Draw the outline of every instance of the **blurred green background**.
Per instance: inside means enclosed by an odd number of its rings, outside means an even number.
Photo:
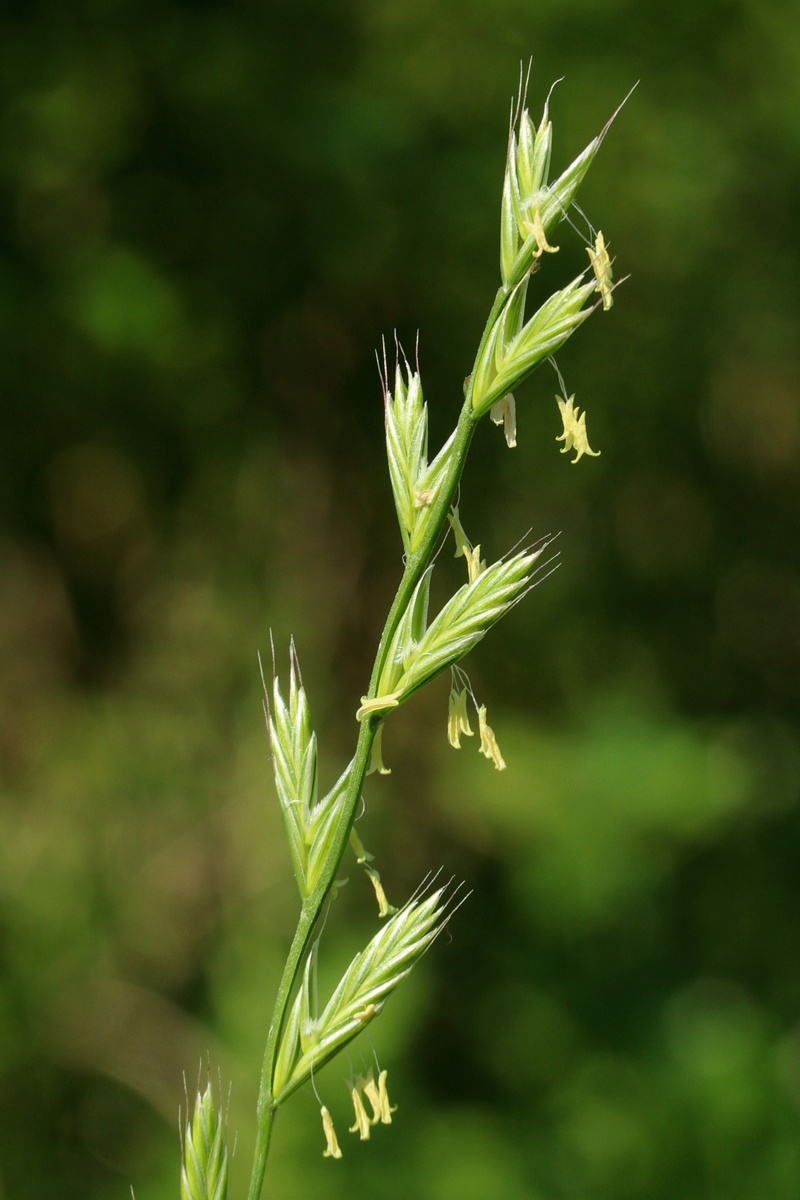
[[[558,357],[601,457],[572,466],[558,453],[554,374],[544,365],[518,393],[519,447],[511,453],[487,421],[475,439],[460,506],[469,535],[495,558],[523,537],[560,530],[561,566],[473,654],[468,669],[510,765],[497,775],[469,743],[458,755],[445,744],[447,681],[422,694],[387,725],[383,748],[392,776],[370,779],[361,830],[396,901],[438,865],[474,890],[449,930],[376,1024],[374,1042],[399,1112],[366,1146],[347,1136],[346,1058],[317,1080],[346,1150],[342,1163],[323,1161],[318,1106],[310,1090],[295,1097],[277,1122],[269,1196],[441,1200],[795,1200],[800,1190],[799,494],[800,490],[800,7],[785,0],[681,0],[669,5],[581,0],[300,0],[290,6],[255,0],[7,0],[0,15],[0,336],[2,340],[0,600],[0,1196],[13,1200],[177,1197],[178,1107],[206,1054],[230,1096],[234,1197],[243,1197],[250,1166],[257,1065],[297,902],[272,790],[256,658],[273,633],[282,674],[294,633],[330,783],[353,751],[355,712],[401,560],[383,454],[381,396],[374,355],[383,335],[419,352],[435,447],[450,430],[498,276],[499,207],[509,106],[523,60],[534,57],[529,98],[536,117],[554,78],[555,172],[582,150],[638,79],[579,195],[629,279]],[[325,970],[334,974],[375,929],[374,899],[354,868],[325,931]],[[541,297],[587,264],[580,240],[564,227],[534,286]],[[440,561],[439,597],[462,576],[447,553]]]

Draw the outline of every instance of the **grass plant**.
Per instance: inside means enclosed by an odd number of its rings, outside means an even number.
[[[290,649],[287,687],[275,672],[265,695],[276,790],[300,898],[299,920],[281,976],[266,1040],[257,1105],[257,1139],[248,1200],[260,1200],[278,1108],[378,1017],[387,999],[433,943],[459,902],[457,890],[425,880],[401,908],[393,909],[353,825],[364,803],[364,783],[370,772],[385,772],[380,750],[383,725],[399,707],[434,678],[449,669],[452,679],[447,727],[452,746],[473,735],[469,707],[474,706],[481,752],[499,771],[506,767],[497,740],[460,664],[487,632],[553,568],[550,536],[487,563],[464,531],[456,504],[473,433],[484,416],[501,426],[508,447],[516,446],[516,404],[513,392],[541,363],[552,358],[593,311],[611,308],[614,285],[607,242],[575,205],[575,197],[611,122],[552,183],[549,178],[553,137],[548,98],[538,125],[531,120],[523,87],[512,109],[501,209],[500,285],[488,314],[453,433],[429,460],[427,411],[418,364],[411,366],[398,345],[393,372],[384,353],[380,361],[388,464],[403,552],[403,571],[380,638],[369,683],[357,709],[358,735],[352,759],[328,794],[319,796],[317,742],[295,648]],[[326,905],[349,847],[375,889],[380,927],[322,1004],[316,994],[316,963]],[[199,1091],[183,1139],[182,1200],[223,1200],[228,1194],[228,1161],[223,1117],[212,1086]],[[560,287],[529,316],[525,310],[530,276],[558,263],[556,239],[577,233],[586,243],[590,262],[585,271]],[[350,1131],[365,1141],[373,1124],[392,1122],[385,1069],[376,1081],[372,1072],[351,1085],[355,1121]],[[438,551],[452,532],[457,556],[464,556],[467,578],[437,613],[429,613],[431,579]],[[563,394],[556,397],[563,422],[562,451],[591,456],[585,418],[561,384]],[[326,1157],[343,1157],[328,1108],[320,1103]]]

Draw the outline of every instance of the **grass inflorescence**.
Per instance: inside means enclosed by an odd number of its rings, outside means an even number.
[[[526,310],[528,282],[534,272],[557,270],[559,241],[579,228],[568,215],[609,125],[550,183],[553,132],[548,98],[538,125],[531,119],[523,89],[512,113],[502,194],[500,228],[500,285],[490,309],[452,433],[429,461],[428,412],[418,365],[412,370],[399,347],[394,372],[380,359],[388,464],[404,566],[376,653],[369,685],[354,710],[359,730],[353,757],[326,795],[319,797],[317,739],[294,645],[290,648],[288,687],[282,685],[273,661],[272,687],[264,686],[276,790],[300,898],[300,915],[276,996],[262,1065],[257,1112],[257,1140],[248,1200],[260,1200],[277,1109],[309,1081],[316,1091],[315,1074],[378,1018],[386,1001],[436,939],[453,908],[448,887],[423,888],[398,909],[388,903],[379,876],[352,825],[363,803],[364,779],[373,771],[385,772],[380,751],[383,726],[406,701],[438,675],[451,671],[450,707],[442,719],[452,746],[473,735],[468,706],[474,706],[481,754],[499,770],[506,768],[498,741],[460,663],[497,622],[522,599],[550,565],[550,537],[492,560],[468,539],[455,504],[475,426],[487,415],[502,428],[508,447],[516,446],[516,402],[513,392],[541,363],[555,355],[593,311],[611,308],[613,277],[605,238],[580,214],[591,233],[586,271],[560,286],[530,315]],[[349,845],[376,891],[379,928],[362,951],[358,952],[326,1000],[317,997],[316,972],[323,912]],[[199,1094],[183,1140],[182,1200],[224,1200],[228,1192],[224,1122],[210,1087]],[[350,1086],[355,1118],[351,1131],[365,1141],[373,1124],[392,1122],[385,1069],[375,1081],[372,1071]],[[456,555],[464,557],[468,578],[433,615],[430,611],[430,592],[436,552],[452,530]],[[562,386],[563,449],[591,456],[584,419]],[[343,1157],[331,1111],[320,1101],[326,1158]]]

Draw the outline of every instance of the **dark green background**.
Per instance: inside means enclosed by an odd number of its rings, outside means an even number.
[[[207,1054],[229,1100],[235,1198],[249,1177],[256,1079],[271,1001],[297,907],[272,789],[256,659],[273,630],[281,674],[293,632],[321,741],[323,782],[331,782],[349,756],[377,633],[400,570],[400,547],[383,458],[381,396],[374,355],[383,335],[419,352],[435,447],[449,431],[498,277],[499,206],[509,105],[523,60],[533,57],[530,102],[536,116],[554,78],[555,171],[581,151],[638,79],[580,193],[628,280],[558,356],[601,457],[573,465],[558,453],[554,374],[544,365],[519,392],[519,448],[511,453],[488,421],[476,436],[460,504],[469,535],[495,558],[525,536],[560,530],[561,567],[478,648],[468,666],[510,766],[498,776],[469,743],[459,756],[445,744],[447,681],[416,698],[385,730],[390,777],[370,780],[361,830],[396,901],[439,864],[474,890],[450,928],[374,1028],[398,1114],[364,1146],[344,1132],[350,1117],[343,1077],[364,1065],[359,1048],[317,1079],[346,1151],[342,1163],[324,1161],[317,1103],[310,1090],[295,1097],[276,1125],[269,1196],[452,1200],[794,1200],[800,1189],[799,495],[800,483],[800,8],[787,0],[658,4],[539,0],[178,3],[172,0],[7,1],[0,15],[0,372],[0,779],[0,1198],[15,1200],[177,1197],[177,1108]],[[354,866],[325,932],[324,971],[333,976],[376,927],[370,891]],[[531,291],[541,298],[587,264],[579,238],[564,227]],[[460,581],[462,565],[443,555],[437,597]]]

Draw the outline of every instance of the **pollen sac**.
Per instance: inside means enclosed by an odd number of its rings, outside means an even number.
[[[479,730],[481,743],[479,752],[492,761],[497,770],[504,770],[506,766],[493,731],[486,721],[486,706],[481,706],[478,711],[479,723]]]
[[[370,1136],[370,1127],[372,1123],[369,1118],[360,1092],[358,1086],[350,1086],[351,1098],[353,1103],[355,1116],[354,1126],[349,1127],[348,1131],[352,1133],[358,1132],[360,1140],[369,1140]]]
[[[473,732],[470,726],[467,710],[467,692],[466,688],[459,690],[455,688],[451,688],[449,700],[448,721],[448,740],[451,746],[456,749],[461,749],[460,736],[463,734],[467,736],[473,736]]]
[[[543,226],[540,210],[536,210],[531,220],[523,220],[522,229],[527,236],[534,235],[536,246],[532,253],[533,260],[539,260],[543,253],[558,253],[559,247],[548,244],[546,233]]]
[[[613,284],[612,266],[602,231],[597,232],[594,248],[586,247],[592,269],[596,279],[596,291],[601,295],[604,312],[612,308],[613,300],[612,292]]]
[[[377,1123],[392,1124],[392,1114],[397,1110],[397,1106],[390,1106],[386,1082],[388,1073],[385,1069],[379,1073],[379,1082],[375,1082],[373,1073],[371,1068],[366,1078],[360,1076],[357,1083],[367,1098],[373,1111],[370,1121],[373,1125]]]
[[[458,507],[454,506],[448,514],[448,520],[451,526],[453,532],[456,545],[456,549],[454,555],[456,558],[467,554],[471,549],[471,543],[467,537],[462,525],[459,512]]]
[[[490,418],[495,425],[502,425],[506,442],[508,448],[515,448],[517,444],[516,437],[516,402],[512,393],[508,393],[493,405],[490,411]]]
[[[374,889],[379,908],[379,917],[382,918],[398,913],[398,909],[389,903],[384,890],[379,873],[374,869],[365,865],[364,869]]]
[[[342,1159],[342,1152],[339,1146],[331,1115],[327,1107],[323,1105],[321,1108],[321,1114],[323,1129],[326,1139],[326,1148],[323,1152],[323,1157],[337,1159]]]
[[[595,457],[599,456],[601,452],[595,452],[589,447],[586,429],[586,416],[585,412],[579,415],[580,411],[574,404],[574,395],[565,400],[556,396],[563,423],[563,432],[555,440],[565,442],[560,453],[566,453],[574,449],[576,453],[575,459],[571,460],[574,465],[584,454]]]
[[[382,1124],[392,1124],[392,1114],[397,1110],[397,1106],[390,1106],[386,1082],[388,1073],[385,1069],[379,1073],[378,1088],[378,1101],[377,1112]]]
[[[376,772],[382,775],[386,775],[391,774],[391,769],[384,764],[382,753],[382,743],[383,725],[381,724],[376,731],[371,750],[370,761],[368,768],[367,775]]]

